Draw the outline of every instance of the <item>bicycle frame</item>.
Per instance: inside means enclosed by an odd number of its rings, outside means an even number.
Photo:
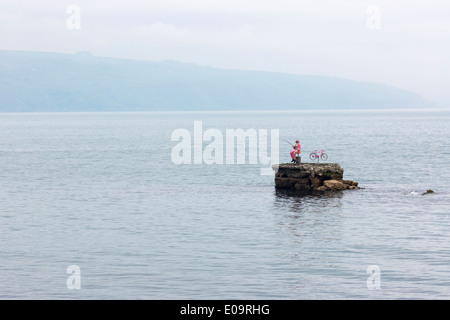
[[[327,154],[326,154],[324,149],[323,149],[319,151],[316,149],[315,151],[310,154],[310,159],[313,160],[317,160],[319,163],[319,159],[326,161],[328,158]]]

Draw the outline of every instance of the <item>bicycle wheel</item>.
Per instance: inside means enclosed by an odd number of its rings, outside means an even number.
[[[311,160],[315,160],[316,159],[316,155],[314,152],[310,154],[309,157]]]
[[[321,156],[321,160],[326,161],[328,158],[327,154],[323,153]]]

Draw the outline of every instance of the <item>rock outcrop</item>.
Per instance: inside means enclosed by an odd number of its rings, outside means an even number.
[[[339,191],[347,189],[360,189],[357,182],[343,179],[344,170],[339,164],[331,163],[304,163],[300,164],[285,164],[273,165],[272,168],[276,171],[275,178],[275,189],[286,189],[312,191]]]

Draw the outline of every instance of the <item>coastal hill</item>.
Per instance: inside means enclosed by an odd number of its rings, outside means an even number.
[[[362,82],[332,77],[252,71],[222,69],[172,61],[157,62],[98,57],[86,52],[72,54],[14,51],[0,51],[0,112],[61,111],[141,111],[174,110],[296,110],[386,108],[418,108],[436,106],[415,93],[381,84]]]

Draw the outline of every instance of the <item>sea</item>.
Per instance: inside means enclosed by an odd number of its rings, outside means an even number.
[[[200,300],[204,299],[283,300],[450,299],[450,109],[374,109],[370,110],[180,112],[0,113],[0,299],[102,299]],[[274,175],[260,169],[272,167],[261,158],[251,162],[251,140],[244,141],[245,161],[237,161],[239,151],[236,143],[235,161],[220,161],[230,156],[231,150],[226,148],[227,133],[240,129],[257,134],[258,152],[263,149],[263,133],[267,132],[268,154],[278,155],[278,163],[290,163],[291,144],[298,138],[302,146],[302,162],[318,162],[308,159],[314,150],[325,150],[329,163],[339,163],[344,170],[344,179],[358,181],[360,189],[314,194],[275,190]]]

